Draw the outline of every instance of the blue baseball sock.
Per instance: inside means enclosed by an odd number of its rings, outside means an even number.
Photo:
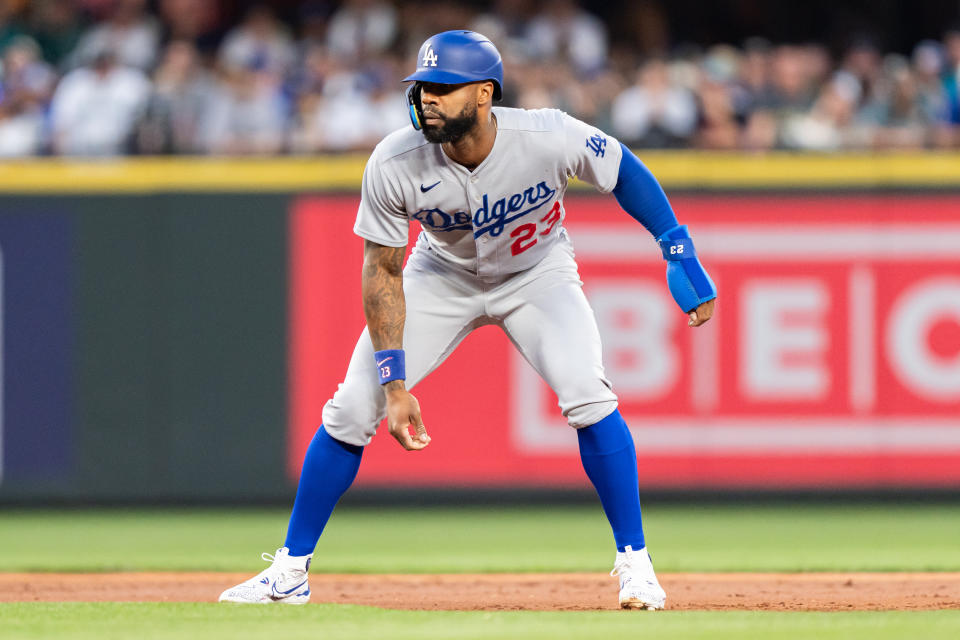
[[[638,486],[638,476],[635,445],[627,426],[619,411],[615,410],[612,414],[592,425],[577,430],[581,459],[584,469],[595,488],[612,529],[617,549],[623,552],[628,545],[637,550],[645,546]]]
[[[303,465],[297,493],[290,520],[285,544],[291,556],[301,556],[313,553],[320,536],[336,504],[355,479],[362,458],[363,447],[345,443],[331,437],[321,424],[309,446]]]

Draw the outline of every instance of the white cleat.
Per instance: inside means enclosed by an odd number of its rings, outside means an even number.
[[[650,557],[645,547],[635,551],[628,545],[625,552],[617,552],[614,568],[610,575],[619,577],[620,586],[619,601],[621,608],[628,609],[659,610],[664,608],[666,596],[656,577]]]
[[[308,583],[308,572],[312,555],[302,556],[290,556],[287,547],[282,547],[274,556],[267,553],[262,554],[263,560],[271,562],[271,566],[252,578],[223,592],[219,598],[219,602],[228,602],[254,604],[282,603],[287,604],[306,604],[310,598],[310,591]]]

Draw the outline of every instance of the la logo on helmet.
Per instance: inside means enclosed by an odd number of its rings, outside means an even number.
[[[433,50],[432,45],[428,45],[427,51],[425,53],[423,59],[423,66],[426,67],[430,66],[436,68],[437,64],[438,57]]]

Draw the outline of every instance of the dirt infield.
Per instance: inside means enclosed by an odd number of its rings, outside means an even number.
[[[736,573],[732,574],[664,574],[659,577],[668,595],[667,608],[675,610],[814,610],[818,611],[960,609],[960,573],[880,573],[760,574]],[[317,574],[311,576],[312,601],[422,610],[587,610],[616,609],[616,580],[604,574],[376,575],[343,575]],[[222,590],[249,577],[245,574],[211,573],[0,574],[0,602],[75,601],[214,602]]]

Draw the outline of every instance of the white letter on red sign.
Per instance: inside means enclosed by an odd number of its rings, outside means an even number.
[[[825,357],[829,338],[824,322],[830,296],[824,284],[816,279],[799,280],[751,280],[744,286],[741,297],[740,340],[741,367],[740,374],[741,390],[747,398],[763,399],[815,400],[822,398],[829,390],[831,374]]]
[[[602,339],[605,371],[618,393],[638,398],[650,399],[668,393],[676,382],[680,367],[679,356],[673,341],[673,330],[684,323],[678,321],[676,310],[660,283],[639,284],[635,281],[625,281],[620,285],[605,282],[605,284],[591,286],[587,292],[596,315]]]
[[[929,333],[935,322],[941,320],[952,320],[960,324],[960,278],[936,278],[923,281],[909,289],[898,298],[892,306],[886,339],[886,350],[894,372],[903,384],[922,397],[932,400],[945,401],[960,401],[960,352],[951,358],[945,358],[932,352],[929,342]]]

